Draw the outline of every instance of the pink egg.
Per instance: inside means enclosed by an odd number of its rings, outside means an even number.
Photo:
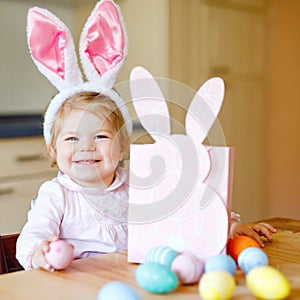
[[[203,272],[204,263],[193,254],[194,253],[188,252],[184,252],[180,254],[174,259],[174,260],[172,264],[171,269],[177,276],[181,283],[186,284],[190,284],[194,283],[199,282],[201,276]]]
[[[62,240],[56,240],[58,241],[51,242],[50,245],[50,250],[45,255],[45,257],[48,263],[52,265],[55,269],[60,270],[67,268],[71,263],[73,260],[74,253],[74,249],[72,245],[68,244],[66,241]]]

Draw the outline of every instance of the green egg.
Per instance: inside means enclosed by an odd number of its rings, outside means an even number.
[[[171,268],[171,265],[174,259],[177,257],[178,253],[174,250],[171,248],[167,246],[155,246],[157,247],[153,247],[147,254],[145,259],[146,261],[147,262],[158,263],[168,268]]]
[[[178,285],[178,279],[175,273],[170,270],[164,266],[157,263],[147,262],[139,266],[136,271],[136,279],[138,284],[144,289],[149,292],[162,294],[170,292],[175,289]]]

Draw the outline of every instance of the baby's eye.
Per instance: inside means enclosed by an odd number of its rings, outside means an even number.
[[[68,137],[64,140],[69,141],[76,141],[79,139],[77,137],[73,136],[69,137]]]
[[[95,138],[95,140],[105,139],[109,137],[106,135],[97,135]]]

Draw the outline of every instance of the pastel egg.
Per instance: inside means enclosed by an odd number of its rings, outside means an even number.
[[[71,263],[73,260],[74,247],[68,243],[64,240],[59,239],[59,240],[51,242],[49,246],[50,247],[49,251],[45,253],[45,257],[48,263],[52,265],[55,269],[60,270],[67,268]]]
[[[288,281],[284,275],[278,270],[270,266],[260,266],[253,269],[247,274],[246,279],[246,283],[249,289],[257,298],[266,299],[270,299],[277,300],[286,298],[290,293],[290,285]]]
[[[176,251],[171,248],[167,246],[159,246],[152,248],[147,254],[145,260],[147,262],[159,263],[160,264],[168,268],[170,268],[173,261],[178,254]]]
[[[203,272],[203,262],[194,255],[193,253],[189,252],[184,252],[180,254],[174,259],[174,260],[171,266],[171,270],[176,274],[180,282],[184,284],[190,284],[194,283],[199,282],[201,276]]]
[[[233,294],[235,287],[235,280],[233,276],[229,273],[225,271],[212,271],[208,273],[204,273],[199,283],[199,293],[203,300],[217,300],[230,299]]]
[[[97,296],[97,300],[121,300],[119,299],[126,300],[141,300],[141,298],[135,291],[135,290],[128,285],[122,282],[118,281],[113,281],[106,283],[99,291]]]
[[[175,289],[178,285],[178,279],[175,273],[170,270],[164,266],[157,263],[146,262],[145,264],[141,264],[136,271],[136,279],[138,284],[144,289],[149,292],[156,293],[166,293],[170,292]]]
[[[219,254],[211,257],[206,261],[204,269],[206,273],[217,270],[222,271],[226,271],[232,274],[233,275],[235,275],[237,269],[235,260],[230,256],[225,254]]]
[[[251,247],[261,248],[257,241],[250,237],[241,235],[242,236],[237,236],[230,240],[228,244],[228,254],[237,262],[239,254],[245,249]]]
[[[268,257],[265,252],[261,249],[253,247],[251,247],[243,250],[238,257],[238,264],[241,270],[246,274],[254,268],[260,266],[267,266],[269,262]]]

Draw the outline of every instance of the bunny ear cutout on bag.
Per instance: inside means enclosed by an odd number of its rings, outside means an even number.
[[[95,82],[100,80],[103,87],[112,88],[120,69],[124,63],[128,50],[128,43],[126,30],[119,7],[115,5],[112,1],[106,0],[97,3],[86,23],[82,32],[80,40],[80,55],[83,68],[88,81]]]
[[[130,78],[130,87],[131,95],[135,110],[140,121],[143,126],[148,132],[155,140],[159,139],[159,134],[166,135],[170,135],[170,119],[168,107],[166,101],[158,84],[149,72],[145,69],[141,67],[136,67],[131,71]]]
[[[47,10],[36,7],[29,9],[27,20],[27,35],[28,43],[32,58],[38,69],[59,91],[82,83],[82,76],[78,64],[72,37],[66,25],[50,12]]]
[[[211,127],[217,118],[223,101],[224,93],[224,81],[220,78],[211,78],[204,83],[200,88],[193,99],[189,107],[186,118],[186,131],[188,135],[203,142],[207,136]]]

